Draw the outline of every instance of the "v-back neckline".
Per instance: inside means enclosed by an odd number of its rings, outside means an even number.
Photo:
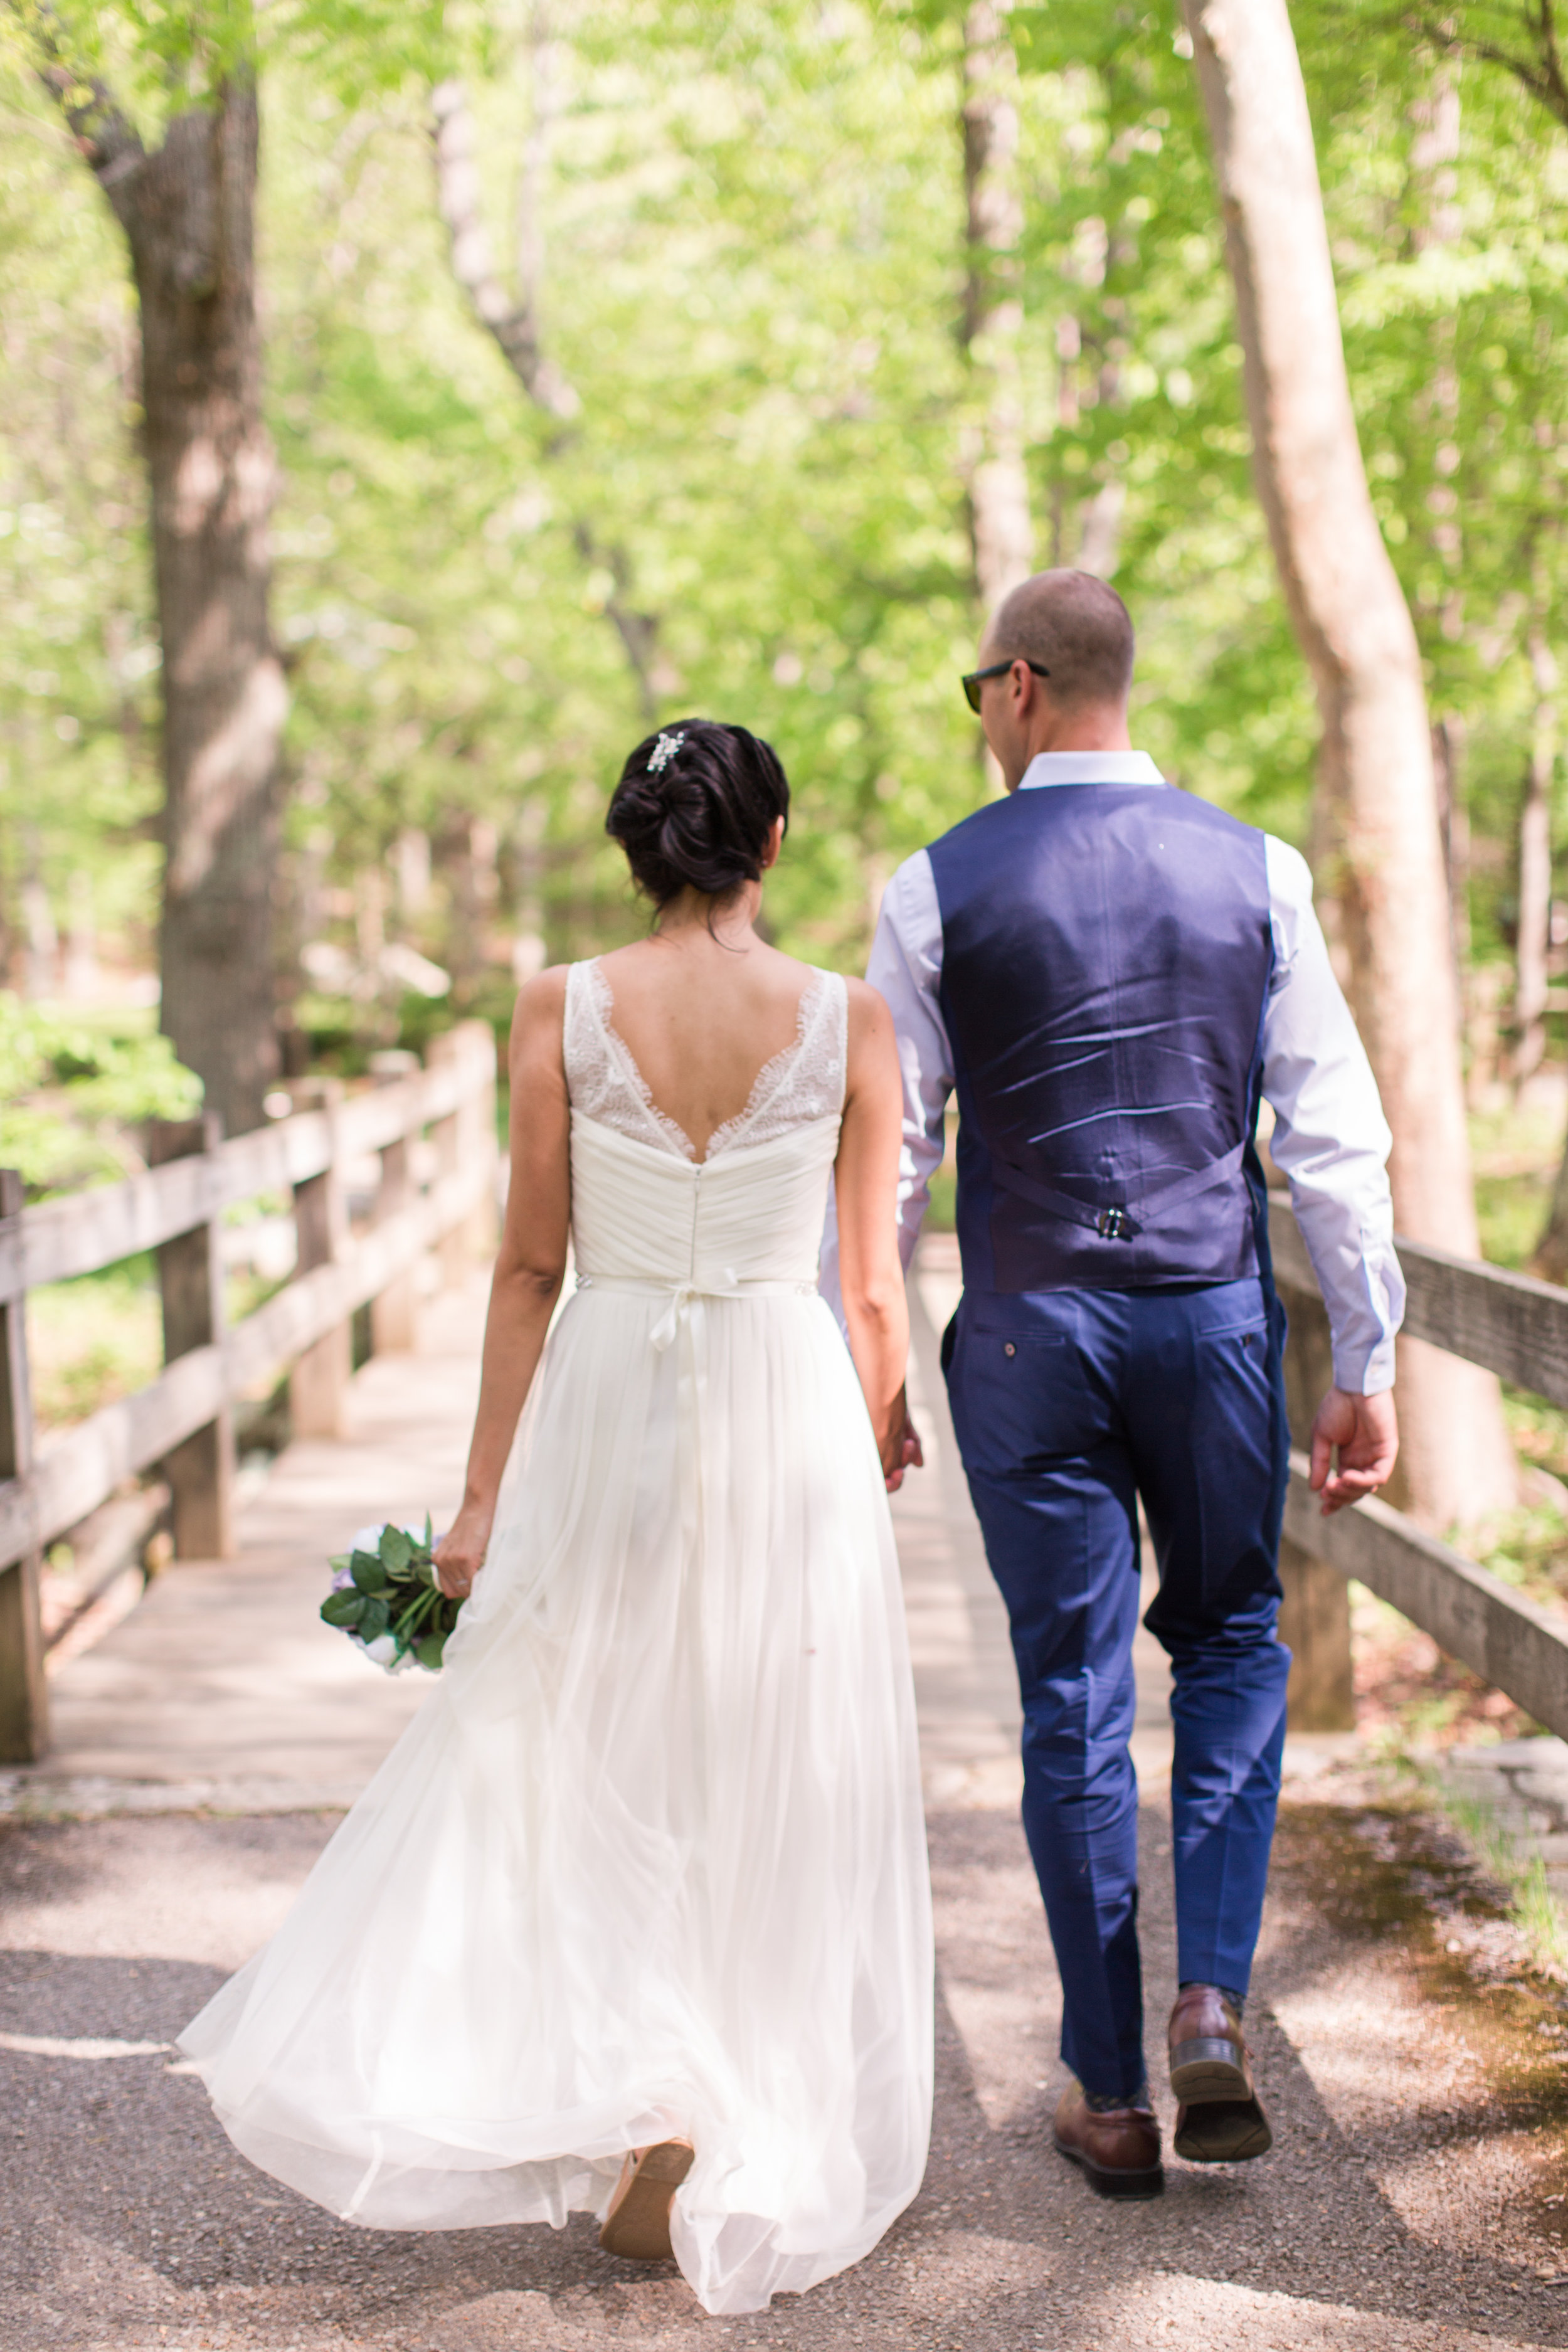
[[[763,1062],[756,1074],[742,1111],[719,1124],[711,1132],[700,1157],[686,1129],[657,1103],[643,1070],[614,1021],[615,993],[600,956],[587,964],[597,1013],[606,1036],[623,1058],[625,1071],[652,1120],[686,1160],[699,1169],[706,1165],[754,1119],[784,1066],[799,1055],[806,1041],[812,1010],[828,975],[813,969],[797,1000],[795,1039]]]

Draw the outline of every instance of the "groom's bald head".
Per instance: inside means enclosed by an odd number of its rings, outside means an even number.
[[[1058,568],[1033,575],[1005,597],[984,635],[982,663],[1021,657],[1042,666],[1049,674],[1048,691],[1053,702],[1064,707],[1125,704],[1131,685],[1134,655],[1133,627],[1122,600],[1105,582],[1085,572]]]

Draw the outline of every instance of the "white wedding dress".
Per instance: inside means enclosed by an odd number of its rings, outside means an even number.
[[[762,1071],[746,1111],[714,1136],[704,1162],[654,1104],[612,1023],[608,982],[593,963],[569,971],[564,1048],[572,1111],[572,1223],[578,1286],[552,1332],[530,1398],[489,1554],[425,1706],[328,1845],[284,1926],[181,2037],[234,2144],[258,2166],[338,2214],[380,2229],[449,2229],[603,2213],[627,2147],[682,2135],[697,2152],[671,2218],[677,2262],[710,2313],[742,2313],[813,2284],[863,2257],[920,2188],[932,2089],[932,1945],[912,1694],[890,1520],[869,1422],[847,1349],[816,1288],[816,1257],[846,1083],[846,988],[816,973],[802,997],[797,1043]]]

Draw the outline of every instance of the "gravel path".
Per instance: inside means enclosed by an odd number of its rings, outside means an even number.
[[[247,1584],[258,1667],[216,1679],[202,1626],[243,1582],[237,1570],[166,1579],[166,1639],[149,1617],[65,1670],[71,1741],[55,1775],[14,1775],[0,1853],[0,2352],[603,2352],[609,2345],[792,2347],[792,2352],[1104,2352],[1239,2345],[1248,2352],[1399,2352],[1568,2343],[1568,2007],[1525,1970],[1517,1939],[1450,1841],[1349,1769],[1292,1781],[1248,2023],[1278,2140],[1269,2158],[1233,2169],[1171,2165],[1163,2201],[1122,2208],[1098,2201],[1049,2148],[1048,2120],[1059,2084],[1058,1984],[1016,1812],[1016,1706],[999,1613],[954,1467],[931,1363],[942,1286],[916,1332],[932,1465],[898,1507],[925,1747],[939,1937],[938,2093],[931,2163],[918,2202],[858,2269],[763,2315],[710,2321],[673,2271],[625,2266],[599,2253],[591,2225],[395,2237],[341,2225],[240,2163],[167,2044],[220,1981],[274,1928],[339,1815],[323,1809],[395,1732],[384,1684],[346,1684],[300,1612],[323,1517],[371,1517],[397,1462],[425,1471],[437,1432],[400,1436],[408,1414],[464,1376],[465,1339],[435,1390],[429,1367],[371,1367],[363,1447],[286,1456],[253,1531],[295,1564]],[[1162,1660],[1142,1649],[1137,1752],[1146,1785],[1144,1913],[1152,2056],[1174,1989]],[[270,1690],[289,1711],[286,1744],[264,1715]],[[460,1444],[457,1407],[441,1418],[441,1446]],[[90,1818],[27,1819],[29,1802]]]
[[[865,2265],[763,2316],[709,2321],[674,2273],[622,2266],[599,2253],[590,2225],[395,2237],[339,2225],[241,2164],[166,2049],[112,2054],[112,2044],[163,2044],[279,1915],[332,1825],[321,1814],[235,1820],[185,1816],[9,1825],[0,1835],[0,2134],[9,2147],[0,2265],[0,2343],[10,2352],[164,2347],[276,2352],[572,2352],[619,2341],[1000,2352],[1005,2347],[1199,2346],[1384,2347],[1568,2342],[1568,2277],[1560,2249],[1567,2163],[1556,2009],[1521,1978],[1511,1938],[1427,1826],[1314,1801],[1291,1811],[1272,1902],[1252,2027],[1279,2146],[1264,2162],[1228,2169],[1172,2166],[1163,2201],[1122,2209],[1096,2201],[1047,2147],[1058,2014],[1054,1975],[1021,1832],[1010,1811],[941,1811],[931,1821],[940,1919],[939,2090],[932,2160],[921,2200]],[[1151,2018],[1163,2018],[1172,1963],[1165,1817],[1145,1809]]]

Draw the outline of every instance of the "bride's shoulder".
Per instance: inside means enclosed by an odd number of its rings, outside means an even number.
[[[778,984],[790,986],[805,1000],[814,999],[824,992],[840,993],[847,984],[843,975],[824,967],[820,967],[776,950],[772,950],[773,971],[779,975]]]
[[[514,1008],[514,1019],[530,1020],[548,1012],[559,1013],[566,1000],[571,975],[578,967],[563,963],[547,967],[525,982],[519,991]]]
[[[887,1002],[876,988],[863,980],[847,978],[842,982],[846,992],[847,1040],[851,1056],[868,1048],[876,1051],[894,1039],[894,1024]]]
[[[570,975],[574,967],[563,964],[546,968],[522,985],[515,1001],[510,1033],[510,1057],[514,1064],[520,1055],[527,1057],[546,1049],[559,1061]]]

